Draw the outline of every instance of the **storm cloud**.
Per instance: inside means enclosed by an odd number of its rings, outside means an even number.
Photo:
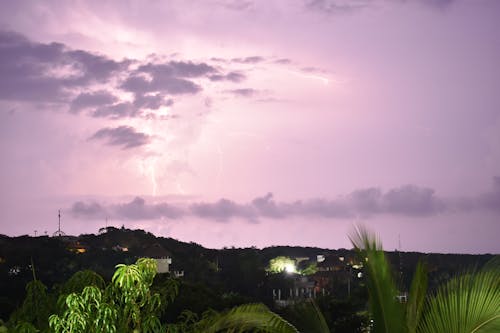
[[[94,134],[89,140],[103,140],[107,145],[116,146],[120,146],[124,149],[128,149],[137,147],[145,145],[150,143],[151,138],[150,136],[140,132],[137,132],[134,128],[127,126],[121,126],[114,128],[105,128],[101,129]]]
[[[114,73],[127,67],[128,61],[117,62],[104,56],[94,54],[81,50],[70,50],[60,43],[52,43],[48,44],[32,42],[20,34],[7,31],[0,31],[0,99],[16,101],[41,102],[63,102],[68,101],[72,89],[85,87],[93,83],[99,83],[106,82]]]
[[[171,106],[173,102],[172,96],[181,95],[194,95],[203,91],[203,80],[218,82],[237,83],[246,79],[245,72],[232,70],[227,63],[226,68],[215,67],[205,62],[181,61],[150,61],[142,64],[137,60],[126,60],[117,61],[106,56],[81,50],[74,50],[61,43],[41,43],[31,41],[22,35],[14,32],[0,30],[0,100],[36,103],[54,103],[67,106],[67,110],[73,113],[85,112],[88,116],[114,119],[145,116],[141,109],[157,110],[163,106]],[[262,57],[251,56],[243,58],[234,58],[234,62],[251,64],[263,61]],[[123,99],[123,92],[132,93],[135,99]],[[245,94],[245,90],[241,90],[239,94]]]
[[[433,189],[414,185],[405,185],[384,191],[377,187],[359,189],[335,199],[316,198],[286,202],[276,201],[272,192],[245,203],[240,203],[226,198],[222,198],[214,202],[195,202],[185,205],[170,204],[165,202],[147,204],[143,198],[138,197],[127,203],[107,206],[106,211],[118,219],[137,220],[160,219],[175,219],[187,217],[194,217],[224,222],[237,218],[256,223],[260,218],[275,219],[282,219],[298,217],[335,219],[358,218],[369,218],[375,216],[385,215],[424,218],[455,211],[458,203],[452,199],[437,197]],[[500,201],[500,177],[496,177],[493,191],[487,192],[482,195],[467,198],[469,210],[493,211],[500,212],[498,208]],[[103,207],[93,202],[86,204],[80,202],[74,205],[72,209],[74,215],[82,218],[95,218],[96,212],[101,212]]]

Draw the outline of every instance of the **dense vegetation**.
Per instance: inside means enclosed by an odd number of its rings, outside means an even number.
[[[374,332],[435,332],[430,325],[438,320],[431,315],[421,316],[425,294],[446,295],[446,290],[436,288],[467,267],[481,267],[494,256],[449,255],[412,253],[383,253],[378,243],[370,243],[367,234],[353,241],[354,250],[329,250],[314,248],[284,247],[210,250],[193,243],[184,243],[168,238],[157,238],[147,232],[109,228],[99,235],[83,235],[77,238],[22,237],[12,238],[1,236],[0,241],[1,315],[11,330],[21,332],[49,331],[66,332],[70,326],[73,332],[109,331],[126,332],[130,331],[147,332],[165,331],[174,332],[189,332],[224,331],[230,328],[246,329],[257,328],[265,331],[362,332],[370,328],[369,320],[374,319]],[[373,255],[365,264],[366,278],[352,278],[351,270],[332,273],[318,272],[314,260],[304,262],[300,272],[329,274],[328,291],[324,296],[318,296],[314,302],[295,302],[285,307],[275,307],[272,289],[288,290],[294,283],[284,267],[290,263],[287,258],[315,258],[318,254],[342,257],[357,257],[361,262]],[[156,274],[156,263],[148,259],[139,259],[147,246],[158,243],[168,250],[174,259],[171,269],[186,271],[182,278],[176,279],[168,274]],[[398,329],[379,326],[383,319],[376,310],[387,306],[395,311],[390,318],[400,318]],[[401,309],[394,297],[398,290],[410,290],[410,299],[420,300],[417,304]],[[493,294],[498,291],[498,275],[485,277],[479,282],[493,285]],[[380,275],[385,284],[386,294],[373,297],[379,281],[372,279]],[[479,285],[476,280],[452,280],[457,285]],[[432,314],[431,308],[439,309],[439,303],[429,301],[427,312]],[[409,320],[408,308],[419,315]],[[427,330],[416,331],[416,326],[426,324]],[[491,302],[494,316],[500,310]],[[395,268],[402,268],[400,274],[392,274]],[[497,321],[494,317],[485,329]],[[278,264],[270,271],[273,262]],[[498,268],[498,263],[488,265]],[[426,264],[416,264],[420,260]]]

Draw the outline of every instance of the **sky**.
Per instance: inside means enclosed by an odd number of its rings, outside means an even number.
[[[316,0],[236,1],[228,0],[156,1],[152,0],[92,1],[1,1],[0,19],[0,233],[8,235],[52,235],[57,229],[58,209],[65,234],[97,233],[104,226],[136,228],[213,248],[285,245],[352,248],[347,236],[356,225],[363,225],[377,233],[388,250],[457,253],[500,253],[500,1],[422,0]]]

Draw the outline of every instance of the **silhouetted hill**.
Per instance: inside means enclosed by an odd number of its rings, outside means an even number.
[[[43,236],[37,237],[26,236],[12,237],[0,235],[0,318],[6,319],[11,311],[21,302],[24,297],[26,283],[32,280],[34,270],[37,278],[50,288],[55,288],[77,271],[85,269],[93,270],[109,280],[115,269],[115,265],[122,263],[131,264],[144,255],[146,249],[157,243],[171,254],[173,260],[171,271],[184,271],[183,284],[184,296],[177,301],[184,305],[202,294],[206,294],[206,301],[218,295],[219,299],[226,299],[228,304],[237,300],[269,302],[272,297],[271,292],[273,284],[265,269],[271,259],[280,256],[296,258],[309,258],[309,262],[315,262],[318,255],[335,258],[354,258],[355,254],[352,250],[344,249],[335,250],[310,247],[275,246],[262,249],[250,248],[240,248],[208,249],[198,244],[182,242],[168,237],[157,237],[150,233],[140,230],[120,229],[109,227],[96,234],[87,234],[76,236],[54,237]],[[424,260],[429,266],[431,287],[440,281],[446,280],[454,274],[466,268],[482,265],[490,259],[493,255],[435,254],[429,254],[414,252],[387,252],[388,256],[397,271],[402,267],[403,285],[407,285],[418,260]],[[343,288],[341,280],[331,284],[331,288]],[[220,295],[233,295],[231,300]]]

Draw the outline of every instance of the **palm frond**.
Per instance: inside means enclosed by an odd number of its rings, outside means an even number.
[[[369,296],[370,311],[374,322],[374,333],[384,333],[405,332],[406,328],[403,307],[396,299],[397,291],[393,276],[391,267],[383,251],[380,240],[371,232],[359,225],[349,237],[360,258],[365,263],[366,280]]]
[[[317,304],[311,299],[293,305],[287,308],[286,313],[282,315],[289,320],[298,330],[302,332],[315,333],[330,333],[329,328],[323,315]]]
[[[410,333],[415,333],[419,322],[421,318],[426,296],[428,280],[427,274],[427,270],[425,266],[421,261],[417,265],[416,270],[413,277],[409,295],[408,302],[406,306],[406,320],[408,331]]]
[[[479,333],[500,332],[500,259],[497,257],[480,270],[471,271],[454,278],[436,292],[427,302],[422,321],[418,328],[419,333],[453,332],[458,333]]]
[[[254,331],[274,333],[298,333],[296,328],[277,314],[272,312],[263,304],[247,304],[232,308],[229,312],[215,316],[212,320],[207,321],[206,327],[204,327],[203,332],[211,333],[220,332],[237,332]]]

